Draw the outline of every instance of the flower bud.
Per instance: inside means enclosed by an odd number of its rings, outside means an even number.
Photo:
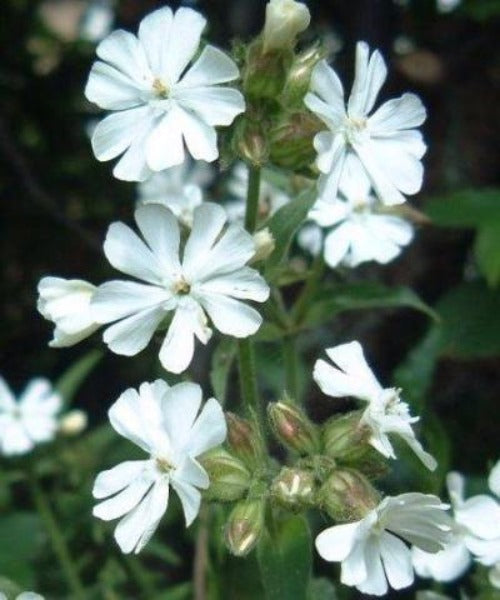
[[[239,502],[234,508],[231,513],[225,528],[225,542],[230,552],[236,556],[245,556],[255,547],[263,531],[264,525],[264,502],[261,498],[256,500],[247,500]]]
[[[69,412],[62,417],[59,422],[59,430],[62,435],[70,437],[75,436],[79,434],[86,429],[88,422],[87,414],[81,410],[76,409]]]
[[[313,163],[316,157],[316,152],[313,145],[313,140],[315,136],[322,128],[320,121],[312,113],[304,111],[288,113],[281,120],[272,130],[270,134],[270,157],[272,162],[278,166],[289,169],[296,170],[307,167]]]
[[[339,469],[334,471],[322,486],[318,493],[318,501],[321,507],[336,521],[354,521],[362,519],[365,515],[376,507],[380,501],[380,497],[377,491],[361,473],[353,469]]]
[[[262,166],[267,163],[269,156],[269,149],[266,135],[261,125],[247,119],[242,119],[235,128],[233,140],[233,151],[246,162],[250,163],[255,166]]]
[[[247,491],[249,487],[251,479],[250,473],[241,461],[222,448],[217,448],[206,453],[201,457],[200,462],[207,472],[210,480],[210,485],[203,496],[208,500],[216,500],[224,502],[231,502],[241,499]]]
[[[287,447],[301,454],[307,454],[312,455],[319,452],[319,441],[318,428],[307,417],[300,409],[284,402],[278,402],[268,404],[268,415],[273,432],[278,439]]]
[[[309,11],[306,5],[301,2],[297,2],[293,0],[270,0],[266,7],[266,12],[264,29],[262,35],[264,47],[266,51],[273,49],[289,48],[294,46],[297,35],[306,29],[309,25],[311,18]]]
[[[325,455],[351,463],[362,461],[371,448],[369,445],[370,430],[360,422],[362,415],[362,411],[355,411],[339,416],[335,416],[325,423],[323,427],[323,447]]]
[[[275,248],[275,240],[269,228],[265,227],[254,234],[253,238],[256,250],[254,255],[250,262],[251,263],[257,262],[263,260],[267,258],[271,255]]]
[[[325,57],[325,51],[317,43],[310,47],[295,57],[288,74],[286,83],[281,98],[283,105],[287,107],[295,106],[302,107],[305,95],[309,90],[312,73],[318,62]]]
[[[260,464],[263,456],[262,443],[252,424],[247,420],[242,418],[231,412],[225,412],[227,427],[227,441],[233,454],[239,458],[242,462],[252,470]]]
[[[314,501],[314,490],[315,482],[313,472],[302,469],[284,467],[273,481],[271,488],[271,494],[274,500],[286,509],[294,512],[298,512],[303,509],[312,505]]]
[[[260,39],[256,39],[250,46],[247,53],[246,62],[242,75],[243,81],[243,90],[246,97],[253,100],[258,99],[276,99],[284,89],[289,71],[293,60],[293,54],[291,50],[273,50],[267,51],[264,47]]]

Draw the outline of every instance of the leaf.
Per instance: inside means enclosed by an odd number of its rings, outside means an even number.
[[[69,406],[74,396],[78,391],[80,387],[90,373],[104,355],[103,351],[97,350],[92,350],[71,365],[56,382],[54,387],[59,391],[65,402],[65,406]]]
[[[354,284],[343,284],[323,287],[320,293],[312,302],[304,318],[304,324],[315,326],[330,320],[336,315],[342,312],[353,310],[379,308],[413,308],[437,320],[436,312],[421,300],[411,289],[404,287],[391,288],[378,283],[356,283]]]
[[[187,583],[176,584],[178,585],[169,586],[169,589],[154,596],[156,600],[190,600],[193,596],[193,587],[191,582],[185,582]]]
[[[229,376],[236,356],[237,348],[236,340],[232,338],[226,337],[221,339],[214,352],[213,351],[210,375],[210,379],[215,398],[223,405],[225,404]]]
[[[31,587],[34,581],[34,574],[31,562],[36,552],[40,538],[41,528],[40,520],[37,514],[26,512],[18,512],[0,517],[0,530],[2,534],[2,539],[9,542],[0,544],[0,572],[2,576],[17,582],[25,589]]]
[[[462,190],[451,193],[443,197],[435,198],[428,201],[425,206],[425,212],[436,225],[451,227],[466,227],[473,228],[500,221],[500,189],[478,189]]]
[[[478,266],[485,277],[489,285],[492,287],[496,286],[500,281],[500,218],[495,222],[490,223],[487,225],[483,225],[479,230],[475,242],[475,254]]]
[[[311,580],[308,588],[308,592],[307,596],[308,600],[336,600],[337,598],[336,590],[334,584],[327,578],[322,577],[320,578],[315,578]]]
[[[268,259],[266,266],[266,280],[272,279],[275,274],[279,272],[278,268],[280,264],[286,256],[294,236],[299,227],[305,220],[310,209],[314,203],[316,196],[315,190],[306,190],[295,199],[282,207],[268,220],[267,224],[275,240],[275,249]]]
[[[258,546],[258,558],[262,580],[266,594],[267,600],[306,600],[311,574],[312,549],[310,531],[306,520],[302,517],[297,516],[276,522],[273,533],[265,532]]]

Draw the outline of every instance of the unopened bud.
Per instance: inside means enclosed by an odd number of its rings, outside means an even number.
[[[243,463],[238,459],[222,448],[218,448],[204,454],[199,461],[208,473],[210,481],[210,485],[203,496],[208,500],[216,500],[224,502],[231,502],[241,499],[249,488],[251,477],[250,473]]]
[[[334,471],[322,486],[318,493],[318,501],[321,507],[336,521],[353,521],[362,519],[365,515],[376,507],[380,501],[380,497],[377,491],[361,473],[353,469],[339,469]]]
[[[290,50],[266,50],[261,40],[257,39],[250,46],[247,53],[246,62],[243,72],[243,88],[245,96],[253,100],[258,99],[276,99],[281,93],[285,86],[289,70],[292,64],[293,58],[293,52]]]
[[[293,0],[270,0],[266,7],[265,25],[262,36],[264,45],[266,51],[273,49],[290,48],[294,46],[298,34],[305,30],[309,26],[311,18],[310,13],[306,5],[301,2],[297,2]]]
[[[78,435],[79,434],[86,429],[88,422],[87,414],[81,410],[76,409],[67,413],[60,419],[59,426],[59,430],[61,434],[69,437]]]
[[[316,157],[316,152],[313,145],[313,140],[315,136],[323,127],[317,117],[309,112],[301,111],[291,113],[287,113],[283,119],[273,128],[270,134],[270,153],[271,161],[276,165],[285,168],[296,170],[306,167],[313,163]]]
[[[362,411],[354,411],[343,415],[333,417],[323,425],[323,448],[326,455],[346,462],[353,463],[363,460],[372,447],[368,444],[371,433],[370,430],[361,423]]]
[[[238,124],[235,130],[233,141],[233,147],[234,151],[239,157],[255,166],[262,166],[267,163],[269,156],[269,150],[266,135],[260,126],[246,119],[242,119]]]
[[[315,44],[296,56],[288,73],[287,79],[282,96],[282,101],[283,105],[288,107],[295,106],[302,106],[304,97],[309,90],[312,73],[318,62],[325,57],[325,51],[317,44]]]
[[[264,525],[264,502],[260,499],[255,500],[248,500],[240,502],[235,506],[230,515],[225,528],[225,538],[226,544],[230,552],[236,556],[245,556],[255,547],[263,531]]]
[[[281,506],[293,512],[298,512],[303,509],[312,505],[314,501],[314,494],[315,482],[313,473],[304,469],[300,469],[284,467],[273,481],[271,488],[271,495]]]
[[[255,254],[251,260],[250,263],[258,262],[267,258],[271,255],[275,248],[275,240],[269,228],[265,227],[254,234],[253,238],[256,250]]]
[[[262,443],[252,424],[247,420],[231,412],[225,412],[227,427],[227,441],[233,454],[239,458],[242,462],[252,470],[261,463],[263,454]]]
[[[276,436],[284,445],[300,454],[307,454],[312,455],[319,452],[319,438],[318,429],[299,408],[284,402],[278,402],[268,404],[268,414],[272,430]]]

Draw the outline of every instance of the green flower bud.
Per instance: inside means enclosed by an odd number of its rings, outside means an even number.
[[[236,556],[245,556],[255,547],[263,531],[264,525],[264,502],[261,498],[256,500],[248,500],[239,502],[234,508],[231,513],[225,528],[225,542],[230,552]]]
[[[253,471],[258,466],[262,463],[263,455],[263,450],[261,441],[252,424],[248,421],[231,412],[225,412],[227,427],[227,441],[233,454],[239,458],[243,463]]]
[[[271,494],[274,500],[286,509],[294,512],[298,512],[304,508],[312,506],[314,502],[315,481],[313,472],[301,469],[284,467],[273,481],[271,488]]]
[[[270,134],[270,157],[272,162],[278,166],[289,169],[296,170],[305,168],[312,164],[316,157],[316,151],[313,145],[313,140],[315,135],[324,128],[316,116],[309,112],[303,111],[298,111],[286,114],[272,130]]]
[[[268,404],[268,415],[271,427],[275,435],[286,447],[299,453],[312,455],[319,452],[320,447],[318,429],[299,408],[283,402],[277,402]]]
[[[289,71],[293,60],[293,52],[290,50],[266,50],[259,38],[249,46],[245,66],[243,70],[243,89],[245,96],[254,100],[259,99],[276,99],[284,89]]]
[[[319,504],[335,521],[355,521],[361,519],[378,505],[380,501],[380,497],[377,491],[361,473],[353,469],[338,469],[333,472],[320,489],[317,496]]]
[[[262,166],[268,162],[269,156],[269,148],[266,134],[262,123],[259,123],[254,120],[250,120],[245,117],[239,121],[235,128],[232,143],[234,153],[245,161],[255,166]]]
[[[323,450],[326,455],[345,462],[356,463],[363,460],[372,447],[368,444],[371,433],[369,429],[360,422],[362,415],[362,411],[354,411],[343,415],[333,417],[323,425]]]
[[[241,499],[247,491],[249,487],[251,479],[250,473],[241,461],[222,448],[217,448],[206,453],[201,457],[200,462],[207,472],[210,480],[210,486],[204,493],[204,497],[208,500],[216,500],[224,502],[231,502]]]
[[[298,34],[304,31],[309,26],[311,18],[309,11],[306,5],[301,2],[297,2],[293,0],[270,0],[266,7],[266,12],[264,29],[262,35],[264,47],[266,51],[273,49],[290,48],[294,46]]]
[[[324,58],[326,53],[318,44],[315,44],[296,56],[288,73],[287,80],[281,98],[283,105],[287,107],[295,106],[302,107],[304,98],[310,87],[311,78],[313,70],[320,60]]]

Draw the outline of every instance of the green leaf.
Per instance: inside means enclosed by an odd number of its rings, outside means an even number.
[[[310,209],[314,203],[316,195],[314,190],[306,190],[295,199],[282,207],[270,218],[267,224],[275,240],[275,249],[268,259],[266,266],[266,279],[271,280],[275,274],[280,272],[278,268],[280,264],[285,258],[295,234],[299,227],[305,220]]]
[[[449,227],[468,227],[473,228],[494,222],[500,222],[500,189],[471,189],[454,192],[442,197],[434,198],[426,202],[425,211],[434,224]]]
[[[34,581],[34,574],[31,562],[35,556],[41,532],[41,523],[37,514],[26,512],[18,512],[0,517],[0,530],[2,534],[2,539],[9,542],[0,544],[0,572],[2,576],[17,582],[25,589],[31,587]]]
[[[323,287],[321,291],[312,302],[304,318],[304,325],[315,326],[331,320],[335,316],[340,313],[351,310],[382,308],[413,308],[437,320],[436,312],[421,300],[411,289],[404,287],[391,288],[378,283],[357,283],[353,284],[343,284]]]
[[[475,242],[475,254],[478,266],[481,271],[484,275],[489,285],[492,287],[496,286],[500,281],[500,217],[497,221],[481,227],[478,232]]]
[[[90,373],[104,355],[103,351],[97,350],[92,350],[71,365],[56,382],[54,387],[59,391],[65,402],[65,406],[69,406],[73,398],[78,391],[80,387]]]
[[[237,351],[237,344],[235,339],[227,337],[221,339],[212,355],[212,359],[210,375],[210,379],[215,398],[224,406],[226,398],[227,388],[229,377]]]
[[[265,532],[258,546],[258,558],[262,580],[266,594],[267,600],[306,600],[311,574],[312,547],[310,531],[307,523],[303,517],[296,516],[285,520],[276,522],[272,532]]]
[[[336,590],[334,584],[328,579],[323,577],[319,578],[315,578],[311,580],[309,585],[308,592],[307,596],[308,600],[336,600],[337,598]]]

